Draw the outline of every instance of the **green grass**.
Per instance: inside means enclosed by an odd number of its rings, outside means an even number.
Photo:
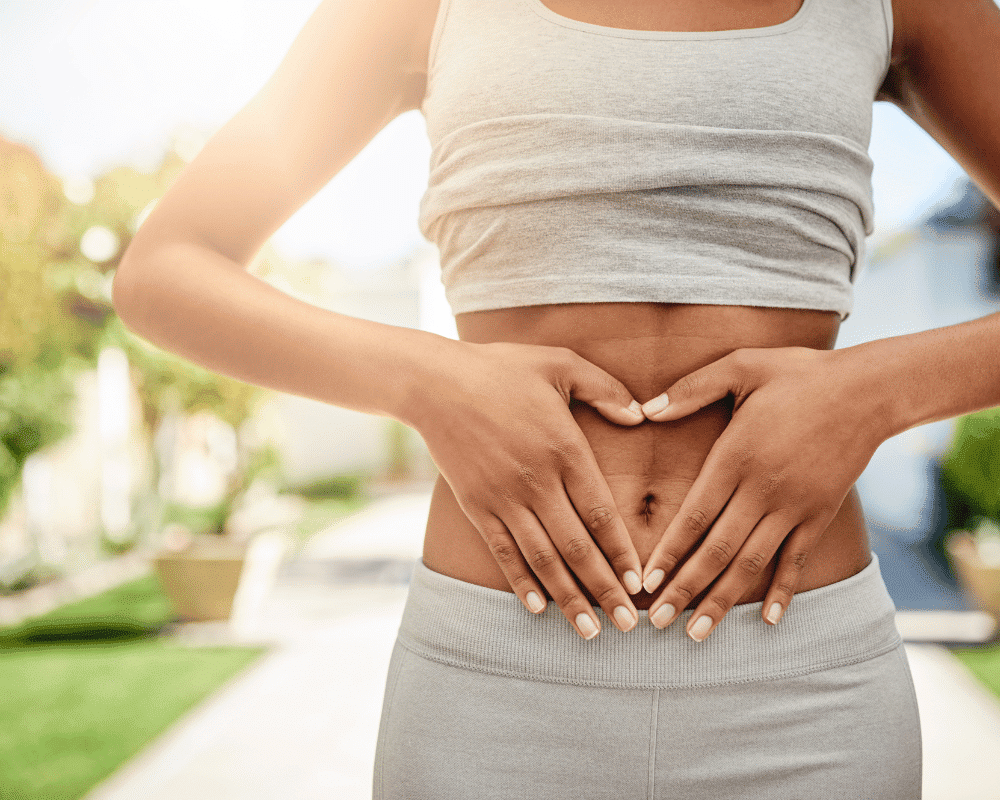
[[[154,576],[148,576],[0,632],[0,800],[76,800],[117,769],[186,712],[259,657],[265,649],[241,647],[190,648],[154,636],[174,615]]]
[[[299,540],[303,543],[316,533],[322,530],[337,520],[359,511],[370,503],[369,499],[362,495],[352,495],[344,497],[327,497],[312,499],[307,503],[304,515],[295,527]]]
[[[996,696],[1000,699],[1000,642],[988,646],[953,648],[952,653]]]
[[[67,605],[0,631],[0,800],[77,800],[115,771],[185,713],[258,658],[265,649],[244,647],[190,648],[156,636],[176,616],[155,575],[148,575],[87,599]],[[338,519],[360,510],[370,501],[360,493],[344,491],[344,496],[310,496],[305,515],[295,529],[302,542]]]

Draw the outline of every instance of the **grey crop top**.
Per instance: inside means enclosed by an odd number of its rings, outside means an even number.
[[[537,0],[441,0],[431,43],[427,90],[422,107],[432,148],[429,182],[420,204],[419,228],[440,250],[443,283],[453,312],[556,303],[619,302],[703,303],[835,310],[845,319],[852,309],[853,285],[865,262],[865,237],[873,232],[872,162],[868,154],[874,98],[888,70],[892,37],[891,0],[806,0],[792,18],[775,26],[729,31],[667,32],[609,28],[562,17]]]

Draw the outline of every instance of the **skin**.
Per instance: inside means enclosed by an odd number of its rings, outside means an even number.
[[[635,430],[618,429],[583,406],[574,411],[607,480],[644,566],[644,591],[632,597],[637,608],[649,609],[653,624],[665,628],[686,608],[694,608],[687,630],[696,640],[707,638],[734,604],[761,601],[765,622],[776,625],[795,594],[853,576],[869,562],[869,551],[863,515],[853,486],[880,443],[908,427],[948,416],[946,390],[928,391],[949,375],[952,412],[961,413],[1000,402],[996,384],[968,375],[978,364],[973,357],[932,374],[923,364],[944,355],[919,351],[929,336],[899,337],[882,345],[821,354],[833,347],[839,323],[835,313],[711,306],[610,304],[498,310],[458,316],[460,336],[476,342],[505,339],[567,345],[620,379],[641,402],[663,392],[674,404]],[[968,65],[995,49],[995,44],[976,52],[976,43],[997,32],[997,14],[983,3],[965,3],[955,24],[927,45],[918,44],[943,24],[931,3],[894,5],[894,38],[891,71],[877,99],[894,102],[946,146],[986,192],[998,197],[997,155],[990,170],[980,163],[1000,149],[987,135],[997,116],[976,119],[975,111],[999,107],[978,98],[998,93],[985,82],[957,87],[962,67],[947,50],[948,39]],[[791,17],[801,3],[638,3],[607,5],[570,0],[549,0],[545,5],[563,16],[605,26],[647,30],[713,30],[774,25]],[[505,579],[442,479],[436,487],[423,558],[430,568],[475,583],[505,589]],[[911,403],[923,394],[921,411],[904,411],[907,401],[886,397],[885,364],[910,364],[910,372],[897,368],[898,380],[912,385]],[[964,346],[976,335],[975,356],[988,358],[984,342],[996,342],[996,318],[940,338],[941,343],[960,335]],[[940,85],[941,74],[915,62],[940,62],[948,87]],[[983,135],[971,138],[962,124],[974,118]],[[918,372],[930,380],[928,385],[904,379]],[[928,97],[937,98],[938,110],[927,111]],[[967,38],[961,25],[980,32]]]
[[[1000,404],[1000,375],[984,366],[993,363],[1000,340],[1000,313],[967,323],[874,342],[829,354],[794,351],[737,353],[688,376],[665,390],[675,408],[652,418],[667,422],[728,394],[736,406],[732,424],[716,444],[698,480],[643,571],[646,582],[656,568],[670,569],[682,552],[687,559],[650,607],[654,616],[663,607],[661,623],[668,624],[677,616],[666,606],[679,606],[709,580],[716,580],[707,596],[698,603],[687,632],[692,635],[703,613],[709,620],[697,635],[709,635],[732,604],[758,560],[779,544],[784,551],[761,610],[766,616],[773,606],[778,620],[802,584],[824,538],[823,524],[835,499],[856,479],[879,443],[911,427]],[[990,0],[964,0],[947,6],[927,0],[895,0],[891,70],[876,99],[894,103],[946,148],[996,206],[1000,207],[1000,65],[995,44],[1000,40],[1000,11]],[[686,548],[695,546],[689,514],[715,519],[723,503],[729,503],[692,556]],[[843,435],[845,429],[855,431],[854,441]]]
[[[527,607],[550,597],[584,639],[597,634],[596,603],[623,630],[634,626],[637,608],[646,608],[660,627],[691,606],[693,639],[710,634],[734,603],[763,600],[762,614],[787,608],[795,593],[845,579],[868,564],[869,551],[854,482],[881,441],[914,425],[1000,404],[1000,378],[985,368],[1000,348],[1000,316],[831,352],[837,330],[836,314],[809,310],[663,304],[596,304],[503,309],[458,316],[459,341],[339,315],[294,299],[248,274],[247,267],[267,238],[344,166],[395,116],[421,105],[435,0],[326,0],[315,11],[274,75],[249,104],[213,136],[148,216],[122,260],[114,280],[114,308],[134,333],[215,371],[266,387],[400,420],[420,431],[440,469],[425,540],[424,560],[429,568],[477,584],[514,592]],[[994,203],[1000,206],[1000,11],[988,0],[953,0],[944,12],[936,0],[896,0],[892,69],[877,99],[895,103],[947,148]],[[652,30],[713,30],[776,25],[796,13],[798,0],[659,3],[643,0],[624,5],[561,0],[547,4],[556,12],[594,24]],[[654,415],[652,400],[665,392],[671,403]]]

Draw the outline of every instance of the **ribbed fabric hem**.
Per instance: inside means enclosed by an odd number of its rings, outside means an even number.
[[[836,311],[843,322],[853,309],[853,288],[849,283],[840,287],[773,281],[766,285],[759,281],[707,276],[666,278],[651,272],[627,274],[617,272],[612,276],[577,275],[571,282],[553,275],[541,275],[534,280],[462,282],[445,289],[453,314],[540,304],[607,303],[669,303],[806,309]]]
[[[602,632],[589,642],[580,638],[552,601],[540,616],[529,613],[514,594],[461,581],[433,571],[418,560],[414,570],[398,636],[401,645],[424,658],[471,670],[532,680],[621,688],[685,687],[761,681],[797,675],[868,660],[892,650],[902,642],[895,624],[895,607],[885,587],[875,553],[864,570],[838,583],[796,594],[778,626],[768,626],[761,618],[762,602],[736,605],[703,643],[691,640],[684,630],[693,611],[686,611],[666,630],[655,629],[643,610],[636,628],[621,633],[598,607]]]

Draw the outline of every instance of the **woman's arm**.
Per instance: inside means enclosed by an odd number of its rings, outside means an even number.
[[[360,411],[393,417],[417,428],[466,512],[485,538],[520,600],[534,612],[544,609],[544,586],[583,637],[597,632],[599,622],[575,578],[589,589],[620,628],[638,616],[622,581],[638,592],[641,564],[587,442],[568,409],[571,396],[588,403],[614,422],[630,426],[644,420],[637,404],[620,381],[564,348],[473,344],[338,314],[293,298],[247,272],[247,266],[270,235],[370,141],[395,115],[419,105],[435,6],[430,0],[326,0],[314,12],[272,78],[251,101],[213,136],[158,203],[129,245],[114,279],[114,306],[128,328],[159,346],[232,378]]]
[[[780,548],[782,553],[761,613],[774,625],[790,603],[801,572],[813,548],[881,441],[910,427],[1000,404],[1000,313],[969,322],[829,352],[789,348],[739,351],[686,377],[665,391],[670,403],[659,415],[666,398],[653,398],[643,408],[652,420],[674,420],[732,393],[736,401],[732,422],[716,443],[694,485],[645,566],[644,586],[654,591],[675,566],[684,562],[649,609],[656,625],[669,625],[692,597],[713,585],[692,615],[687,632],[699,641],[709,634]],[[896,104],[948,150],[998,208],[1000,204],[1000,11],[991,0],[893,0],[895,38],[898,53],[880,97]]]
[[[840,351],[856,358],[857,369],[864,375],[887,426],[888,437],[917,426],[1000,405],[1000,311],[977,319],[950,326],[860,344]]]

